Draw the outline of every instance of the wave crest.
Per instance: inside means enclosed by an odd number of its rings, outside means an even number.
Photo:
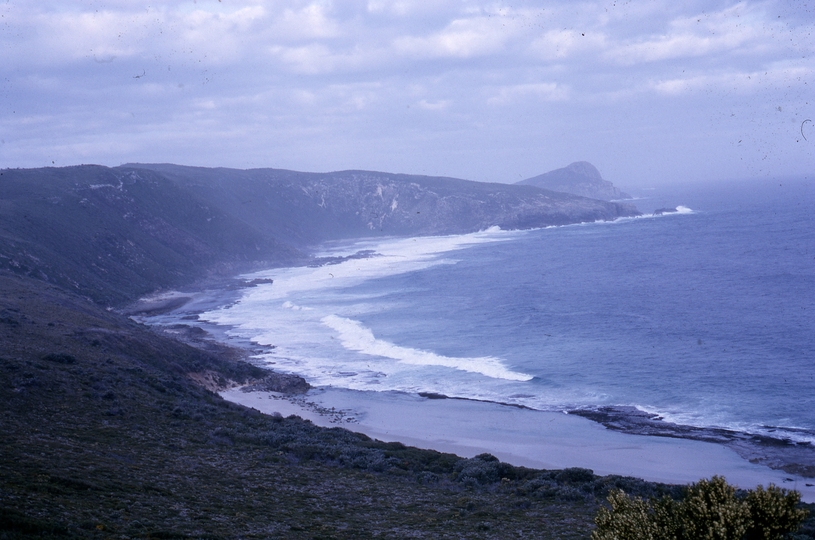
[[[389,358],[406,364],[428,366],[440,366],[479,374],[493,378],[520,381],[527,381],[533,379],[531,375],[513,371],[506,368],[498,357],[449,357],[422,350],[399,346],[375,337],[371,329],[364,326],[360,322],[334,315],[329,315],[321,319],[322,323],[339,333],[340,339],[345,348],[368,355]]]

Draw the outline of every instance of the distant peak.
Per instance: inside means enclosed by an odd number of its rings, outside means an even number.
[[[572,164],[516,183],[520,184],[531,185],[549,190],[569,193],[597,199],[610,200],[630,198],[630,196],[622,192],[610,182],[603,179],[598,169],[588,161],[579,161]]]
[[[578,161],[570,164],[564,168],[565,170],[581,176],[597,180],[602,180],[602,177],[598,169],[590,163],[586,161]]]

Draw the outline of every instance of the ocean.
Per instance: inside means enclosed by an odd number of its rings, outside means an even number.
[[[800,450],[815,444],[815,185],[811,180],[770,180],[642,189],[634,203],[645,213],[642,217],[524,231],[489,230],[458,236],[366,239],[318,246],[313,266],[270,269],[241,277],[273,281],[242,289],[238,298],[198,312],[198,324],[221,329],[226,337],[258,345],[255,360],[274,369],[302,375],[313,386],[361,392],[391,392],[481,400],[547,411],[582,412],[602,410],[638,411],[679,429],[721,430],[795,443]],[[660,207],[678,208],[677,212],[652,215]],[[152,322],[167,324],[167,315]]]

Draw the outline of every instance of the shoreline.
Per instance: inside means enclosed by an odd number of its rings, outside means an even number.
[[[780,487],[800,491],[803,502],[815,502],[815,481],[746,460],[733,449],[719,443],[660,436],[628,434],[610,429],[596,422],[576,415],[516,408],[493,403],[464,400],[440,400],[407,394],[393,393],[359,392],[321,387],[296,396],[270,392],[247,391],[237,388],[220,391],[219,395],[226,400],[255,409],[265,414],[296,415],[324,428],[341,427],[386,442],[397,441],[407,445],[470,457],[487,452],[510,464],[538,469],[586,468],[601,476],[618,475],[671,484],[686,484],[716,475],[725,476],[730,483],[743,488],[774,484]]]
[[[225,399],[268,413],[294,414],[323,427],[343,427],[387,442],[396,441],[409,445],[470,457],[488,452],[511,464],[539,468],[559,469],[578,466],[591,469],[600,474],[618,474],[667,483],[688,483],[717,474],[728,476],[724,469],[731,471],[728,481],[745,488],[772,483],[785,488],[799,490],[805,502],[815,502],[815,452],[810,445],[795,445],[782,440],[719,429],[676,425],[632,407],[606,407],[558,412],[538,410],[523,406],[430,393],[369,392],[337,389],[330,387],[314,387],[305,394],[287,395],[265,392],[243,392],[238,387],[219,392]],[[437,434],[381,421],[377,423],[366,422],[371,394],[382,394],[376,408],[392,410],[393,418],[405,415],[392,402],[415,407],[415,400],[436,404],[436,410],[466,411],[478,418],[479,407],[518,410],[559,425],[570,421],[574,429],[563,428],[549,435],[564,437],[562,444],[542,436],[534,443],[547,447],[539,452],[522,443],[519,450],[509,443],[497,446],[483,433],[470,432],[450,441]],[[231,349],[231,356],[251,362],[251,355],[274,350],[247,340],[228,337],[226,327],[198,323],[197,312],[235,301],[235,292],[246,280],[235,278],[239,286],[195,292],[169,292],[151,300],[151,307],[168,307],[184,297],[184,303],[174,308],[139,313],[133,317],[165,334],[200,348]],[[696,461],[720,464],[720,468],[697,466]],[[664,452],[675,457],[660,461],[656,454]],[[525,438],[521,430],[517,430],[509,438]],[[468,421],[454,413],[448,423],[455,424],[453,418]],[[597,437],[606,437],[605,446],[598,445]],[[349,411],[338,422],[339,410]],[[266,400],[248,397],[254,394],[266,396]],[[266,365],[258,365],[271,372],[278,373]],[[651,463],[647,466],[635,466],[636,462]],[[478,426],[482,432],[490,431],[484,426]],[[445,406],[445,401],[459,406]],[[583,461],[573,460],[578,454]],[[621,450],[633,445],[632,450]]]
[[[416,410],[414,400],[437,403],[432,410],[460,411],[465,409],[475,416],[494,407],[516,408],[545,421],[558,423],[568,416],[575,427],[577,418],[605,432],[615,433],[622,438],[613,443],[620,447],[635,443],[651,453],[664,451],[667,445],[677,451],[688,443],[707,445],[697,452],[698,460],[707,461],[706,453],[718,454],[716,448],[725,450],[742,465],[763,468],[761,474],[753,470],[753,477],[785,487],[795,484],[800,491],[812,490],[815,483],[815,448],[810,444],[719,428],[673,424],[655,415],[632,407],[602,406],[558,412],[536,410],[523,406],[427,392],[412,394],[342,390],[328,386],[311,389],[306,398],[324,400],[309,403],[300,398],[286,399],[294,408],[291,413],[311,420],[318,425],[324,425],[326,417],[335,417],[330,411],[347,407],[354,422],[330,423],[327,427],[339,425],[384,440],[398,440],[406,444],[437,449],[451,443],[451,452],[466,456],[473,448],[492,453],[514,464],[553,468],[577,466],[552,457],[544,458],[528,449],[520,451],[510,448],[491,450],[483,445],[491,444],[489,427],[481,427],[482,433],[461,434],[453,443],[418,430],[390,422],[372,423],[364,419],[371,414],[367,409],[371,394],[379,394],[378,407],[386,409],[395,402],[401,403],[404,410],[391,409],[394,417]],[[204,290],[168,291],[141,300],[139,308],[124,312],[134,319],[187,343],[204,348],[208,342],[232,350],[243,359],[252,362],[251,356],[272,351],[275,345],[262,346],[247,339],[228,336],[229,327],[198,321],[198,314],[239,301],[241,290],[256,285],[249,275],[241,275]],[[690,482],[702,478],[678,474],[677,467],[685,467],[689,470],[700,470],[689,457],[681,465],[663,464],[653,471],[647,469],[624,474],[654,479],[663,477],[665,468],[674,468],[672,475],[658,481]],[[561,450],[567,454],[589,454],[587,447],[596,446],[597,431],[576,428],[574,432],[564,433],[567,438],[579,432],[583,444],[561,445]],[[594,457],[590,468],[600,471],[629,470],[633,458],[622,455],[619,466],[608,465],[610,458]],[[349,259],[370,257],[370,251],[358,251],[352,255],[332,256],[325,254],[315,259],[320,267]],[[523,430],[518,428],[509,439],[524,440]],[[274,367],[255,361],[259,367],[272,371]],[[708,468],[706,475],[724,474]],[[542,439],[543,443],[555,448],[551,441]],[[284,399],[274,399],[280,408]],[[727,468],[735,466],[727,458]],[[324,412],[310,416],[316,409]],[[815,492],[807,500],[815,501]],[[605,449],[612,454],[613,446]]]

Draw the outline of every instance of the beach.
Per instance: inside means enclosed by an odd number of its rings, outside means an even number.
[[[328,388],[316,388],[301,396],[288,396],[271,392],[247,392],[234,388],[219,393],[223,398],[267,414],[296,415],[323,427],[342,427],[385,442],[397,441],[407,445],[470,457],[487,452],[510,464],[540,469],[587,468],[599,475],[632,476],[655,482],[686,484],[717,475],[724,476],[730,483],[746,489],[773,484],[788,489],[799,490],[804,502],[815,502],[815,481],[749,462],[730,449],[719,444],[668,437],[634,435],[616,432],[584,418],[561,413],[539,411],[498,404],[456,399],[432,399],[404,393],[357,392]]]

